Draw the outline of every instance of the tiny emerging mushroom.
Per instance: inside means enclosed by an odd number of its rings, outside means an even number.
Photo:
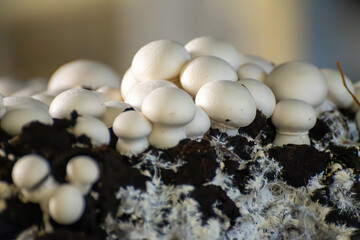
[[[301,100],[295,99],[285,99],[277,103],[275,110],[271,118],[272,122],[276,128],[276,136],[274,142],[274,146],[282,146],[288,144],[303,144],[310,145],[310,139],[308,135],[308,131],[315,126],[317,118],[316,113],[312,106],[306,102]]]
[[[99,167],[97,163],[94,159],[89,156],[81,155],[74,157],[70,159],[66,166],[66,177],[72,186],[74,186],[79,189],[80,192],[85,195],[90,191],[93,184],[99,179],[100,175],[100,171]]]
[[[151,133],[152,129],[151,123],[139,112],[135,111],[127,111],[122,113],[116,117],[113,123],[113,129],[114,133],[118,138],[116,146],[117,150],[123,155],[129,156],[136,155],[146,150],[149,145],[147,137]]]

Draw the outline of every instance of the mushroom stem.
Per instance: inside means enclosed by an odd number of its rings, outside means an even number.
[[[308,131],[304,132],[289,132],[277,131],[276,134],[277,132],[275,139],[273,143],[276,146],[282,146],[288,144],[294,144],[299,145],[303,144],[310,145],[310,139],[308,135]]]
[[[144,138],[138,138],[134,139],[124,138],[119,138],[116,145],[116,149],[122,154],[127,156],[136,155],[144,151],[149,145],[149,143],[146,137]]]
[[[185,130],[183,125],[174,125],[158,124],[154,123],[153,128],[151,133],[148,137],[150,144],[158,148],[163,148],[161,149],[170,148],[176,146],[181,140],[186,138]]]
[[[221,132],[225,133],[229,136],[236,136],[238,132],[238,128],[227,125],[217,121],[211,119],[211,127],[215,129],[217,129]]]

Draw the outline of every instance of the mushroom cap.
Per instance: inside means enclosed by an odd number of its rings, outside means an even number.
[[[84,115],[86,116],[81,116],[77,118],[76,124],[72,130],[73,133],[76,137],[80,137],[81,135],[85,135],[91,139],[92,146],[93,145],[98,147],[109,144],[110,140],[110,134],[108,129],[106,125],[100,120],[91,116]]]
[[[272,122],[277,129],[283,132],[306,132],[315,126],[317,118],[316,113],[313,107],[306,102],[301,100],[295,99],[284,99],[276,104],[275,110],[271,118]]]
[[[194,118],[190,123],[185,126],[185,130],[186,136],[190,138],[192,137],[196,137],[204,135],[209,129],[211,125],[211,122],[209,117],[206,113],[201,107],[197,106],[196,107],[196,113]]]
[[[48,106],[50,106],[51,102],[53,101],[54,97],[49,94],[48,94],[44,92],[40,93],[30,96],[32,97],[30,98],[32,98],[41,102],[47,105]]]
[[[101,93],[102,96],[104,97],[105,101],[121,101],[123,100],[121,94],[120,89],[108,86],[104,86],[99,88],[95,91]]]
[[[72,111],[76,110],[78,114],[84,115],[88,115],[96,117],[102,117],[105,113],[106,109],[104,103],[103,105],[103,100],[99,94],[95,92],[80,88],[74,88],[65,91],[60,94],[56,96],[50,105],[49,110],[50,115],[54,118],[60,118],[60,119],[69,117]]]
[[[249,90],[255,101],[256,107],[264,114],[266,118],[269,118],[272,114],[274,110],[276,105],[276,101],[275,97],[273,93],[269,87],[263,83],[257,80],[251,79],[242,79],[238,81],[243,85]]]
[[[148,119],[154,123],[166,124],[171,125],[185,125],[192,121],[195,116],[196,109],[193,101],[191,97],[184,91],[178,88],[172,87],[161,87],[150,92],[145,98],[142,105],[142,112]]]
[[[168,87],[166,86],[173,87],[177,87],[172,82],[165,80],[151,80],[149,81],[144,81],[139,83],[130,90],[127,95],[125,99],[125,102],[130,104],[131,106],[140,110],[143,101],[147,95],[147,94],[156,89],[162,87]]]
[[[108,86],[116,88],[120,88],[120,78],[111,68],[104,64],[96,61],[83,59],[79,60],[72,61],[63,65],[54,72],[49,81],[47,89],[50,91],[56,91],[56,92],[76,87],[85,87],[93,89],[96,89],[102,86]]]
[[[229,63],[234,69],[238,69],[240,65],[240,59],[239,54],[236,48],[231,44],[225,41],[209,36],[204,36],[193,39],[186,44],[185,47],[190,54],[191,58],[194,58],[200,56],[206,55],[219,57]]]
[[[327,99],[328,99],[334,103],[338,108],[345,108],[350,107],[353,102],[354,101],[351,95],[347,90],[343,84],[340,72],[338,70],[330,69],[321,69],[321,71],[324,75],[327,83],[328,89]],[[351,80],[348,77],[344,76],[346,84],[351,92],[355,94],[355,89],[353,85]]]
[[[74,157],[70,159],[66,166],[66,170],[67,178],[68,176],[70,182],[88,183],[92,184],[96,182],[99,178],[100,176],[100,169],[97,163],[94,159],[89,156],[81,155]]]
[[[1,128],[10,135],[14,136],[21,133],[23,127],[29,123],[37,121],[42,123],[52,125],[53,121],[51,117],[47,111],[41,108],[35,107],[15,107],[17,108],[12,108],[6,111],[2,118],[1,123]]]
[[[142,47],[135,55],[133,59],[131,67],[134,75],[137,79],[144,81],[144,80],[148,80],[161,79],[166,80],[175,78],[179,75],[182,68],[185,63],[190,60],[190,56],[186,49],[180,44],[174,41],[168,40],[158,40],[149,43]]]
[[[238,68],[237,73],[239,79],[253,79],[257,80],[261,82],[264,82],[267,76],[267,74],[259,65],[252,63],[245,63]]]
[[[189,61],[184,67],[180,75],[180,81],[183,88],[186,91],[192,96],[195,97],[199,89],[205,84],[212,81],[221,80],[229,80],[236,81],[238,80],[236,72],[229,63],[222,59],[214,56],[200,56]]]
[[[68,184],[63,184],[56,189],[52,195],[49,200],[49,211],[50,215],[57,223],[62,224],[70,224],[74,223],[79,220],[82,216],[85,209],[85,200],[80,191],[76,188]]]
[[[208,115],[211,119],[229,126],[236,127],[241,127],[248,126],[254,119],[256,115],[256,106],[255,101],[249,90],[238,82],[223,80],[219,80],[207,83],[201,87],[196,96],[195,101],[196,105],[200,106]]]
[[[127,95],[128,92],[137,84],[141,82],[140,80],[136,79],[134,75],[131,66],[126,72],[123,77],[121,83],[120,91],[121,91],[122,98],[125,99]]]
[[[131,105],[128,104],[121,101],[108,101],[110,102],[105,102],[106,110],[106,111],[103,117],[102,116],[102,120],[108,128],[112,127],[114,119],[120,114],[127,108],[131,108]]]
[[[142,113],[135,111],[127,111],[122,113],[116,117],[113,123],[113,130],[115,135],[120,138],[131,139],[141,138],[146,137],[151,133],[152,127],[151,123],[142,115]]]
[[[303,62],[288,62],[274,68],[274,70],[270,72],[265,81],[265,82],[271,89],[275,95],[278,102],[284,99],[290,98],[302,100],[308,103],[314,107],[318,106],[325,100],[327,95],[328,89],[325,77],[317,67],[313,65]]]
[[[20,96],[29,97],[32,95],[36,94],[45,90],[47,86],[47,79],[41,78],[34,78],[26,81],[26,86],[23,88],[11,94],[13,95],[10,96]]]
[[[7,97],[3,98],[3,102],[6,109],[14,108],[15,107],[36,107],[41,108],[46,111],[48,111],[49,107],[44,103],[38,100],[34,99],[30,97],[20,96],[9,96],[11,97]]]
[[[51,170],[49,164],[47,160],[41,156],[36,154],[30,154],[22,157],[17,160],[13,167],[12,172],[12,179],[14,183],[18,188],[29,189],[35,186],[49,174]]]
[[[267,60],[259,56],[255,55],[240,53],[239,52],[240,58],[240,66],[244,65],[242,64],[250,63],[255,64],[261,67],[267,74],[271,72],[274,68],[274,64]]]

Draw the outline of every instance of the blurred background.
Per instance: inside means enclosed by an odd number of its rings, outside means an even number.
[[[21,79],[28,79],[36,77],[49,77],[61,65],[74,59],[87,58],[101,61],[109,65],[122,76],[130,65],[133,56],[140,47],[151,41],[161,39],[171,39],[184,44],[195,37],[210,35],[229,41],[241,52],[259,55],[277,64],[291,60],[304,60],[321,67],[336,68],[336,61],[340,61],[342,67],[346,75],[355,82],[360,79],[360,1],[312,0],[206,0],[82,0],[30,0],[0,0],[0,76],[10,76]]]

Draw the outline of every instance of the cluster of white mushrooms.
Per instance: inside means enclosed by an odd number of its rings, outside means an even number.
[[[234,137],[238,132],[238,128],[248,126],[254,121],[258,109],[265,117],[271,119],[278,132],[273,145],[280,146],[287,144],[310,144],[308,132],[316,123],[317,116],[323,112],[339,108],[350,108],[354,111],[359,111],[359,106],[355,105],[353,99],[342,83],[340,73],[333,69],[320,69],[306,62],[289,62],[276,66],[261,57],[240,53],[230,43],[210,37],[199,37],[188,42],[185,46],[171,40],[161,40],[150,42],[137,51],[130,67],[121,80],[112,69],[103,64],[88,60],[77,60],[61,66],[51,77],[46,87],[34,84],[20,91],[9,83],[1,83],[3,96],[0,97],[1,128],[12,136],[19,134],[24,126],[34,121],[51,124],[54,118],[70,118],[70,113],[76,110],[79,115],[76,125],[67,130],[76,136],[87,135],[96,148],[110,143],[110,127],[118,138],[116,148],[122,155],[133,156],[142,153],[150,145],[162,149],[174,147],[184,138],[202,138],[211,126]],[[48,162],[39,156],[31,155],[18,160],[14,168],[13,175],[14,182],[29,201],[39,202],[44,210],[60,223],[70,223],[81,217],[83,206],[78,212],[71,210],[75,200],[80,207],[84,204],[82,195],[87,193],[95,178],[84,183],[75,179],[86,176],[85,170],[98,177],[98,171],[91,160],[80,160],[67,168],[67,175],[71,185],[58,185],[51,176]],[[346,82],[350,90],[360,98],[360,84],[356,89],[346,77]],[[71,204],[64,195],[71,195]],[[356,117],[360,125],[360,112]],[[79,165],[84,166],[82,170],[77,169]]]

